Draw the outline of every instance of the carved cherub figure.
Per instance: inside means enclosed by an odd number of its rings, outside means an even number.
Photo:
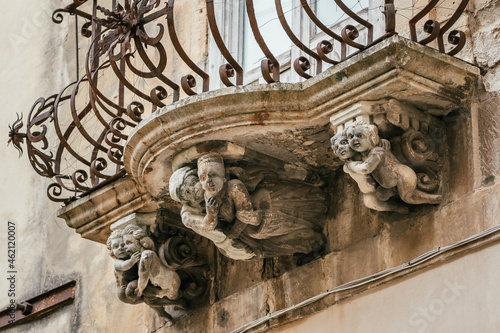
[[[370,174],[377,183],[382,187],[386,189],[391,189],[395,187],[401,199],[408,204],[437,204],[441,202],[441,196],[439,195],[426,193],[417,189],[417,176],[414,170],[400,162],[390,151],[390,143],[386,140],[385,145],[389,144],[389,147],[379,147],[380,140],[377,127],[373,125],[362,122],[356,122],[350,126],[346,130],[349,146],[355,151],[361,153],[361,159],[363,163],[352,164],[348,167],[354,173],[366,175]]]
[[[159,257],[154,251],[154,243],[142,228],[136,225],[130,224],[122,231],[122,235],[125,249],[130,258],[140,256],[138,263],[138,274],[137,287],[134,295],[141,297],[149,282],[160,289],[155,296],[158,298],[166,297],[171,300],[177,300],[180,296],[179,290],[181,282],[179,275],[174,270],[163,265]]]
[[[243,231],[248,225],[253,226],[258,226],[261,222],[259,214],[253,208],[248,191],[243,183],[239,179],[227,180],[223,159],[221,155],[217,153],[210,153],[203,156],[198,159],[198,175],[203,188],[205,191],[206,215],[203,221],[203,227],[207,230],[214,230],[220,220],[230,225],[230,231],[226,233],[228,237],[234,239],[238,238]]]
[[[192,177],[192,169],[187,167],[177,170],[170,180],[169,187],[171,198],[184,204],[181,212],[183,223],[201,235],[213,240],[215,245],[229,258],[245,260],[299,253],[309,253],[321,247],[324,241],[321,231],[323,221],[320,217],[326,209],[324,198],[318,189],[309,185],[286,182],[279,182],[259,188],[254,182],[250,187],[254,190],[251,195],[243,182],[239,179],[231,179],[229,174],[239,178],[245,170],[236,174],[234,167],[225,169],[223,157],[216,153],[209,153],[198,159],[198,170],[199,180],[204,192],[202,202],[191,202],[199,200],[199,196],[192,197],[192,193],[199,193],[198,186]],[[265,177],[261,174],[255,177],[261,180]],[[217,240],[225,239],[222,243]],[[303,199],[298,203],[298,198]]]
[[[165,310],[163,306],[168,305],[173,305],[183,307],[185,303],[180,297],[181,293],[179,289],[181,282],[179,275],[172,269],[167,267],[161,263],[160,259],[154,251],[154,244],[152,240],[141,227],[134,225],[128,225],[125,229],[113,231],[107,241],[107,246],[111,257],[115,259],[114,266],[114,272],[117,280],[118,288],[118,296],[121,301],[131,304],[146,303],[162,317],[165,319],[166,326],[170,326],[174,324],[174,319]]]
[[[405,206],[386,201],[388,199],[386,195],[384,200],[380,199],[380,188],[370,174],[361,173],[356,171],[358,168],[362,168],[362,166],[365,162],[360,161],[361,155],[355,151],[350,147],[346,132],[339,132],[331,138],[331,143],[334,154],[338,156],[341,160],[345,161],[343,168],[344,172],[348,173],[356,182],[362,194],[364,205],[371,209],[379,211],[395,211],[401,213],[406,213],[409,211]]]
[[[204,196],[204,191],[197,175],[197,169],[189,167],[182,167],[174,172],[171,177],[169,183],[169,191],[172,199],[183,204],[181,212],[181,218],[184,225],[201,235],[211,240],[218,249],[226,256],[232,259],[241,260],[248,260],[254,258],[255,254],[249,247],[238,240],[233,240],[227,237],[222,230],[216,227],[212,231],[204,223],[204,219],[205,215],[204,208],[205,201]]]
[[[107,247],[110,252],[110,256],[114,259],[114,273],[117,281],[118,289],[118,298],[123,302],[131,304],[136,304],[142,302],[141,298],[136,296],[134,292],[137,287],[138,272],[136,264],[140,259],[140,254],[136,253],[131,256],[126,251],[122,235],[122,230],[116,230],[112,232],[107,241]]]

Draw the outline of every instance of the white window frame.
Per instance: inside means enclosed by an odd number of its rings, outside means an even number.
[[[243,68],[243,30],[245,10],[245,0],[236,1],[232,0],[222,0],[217,2],[216,12],[216,21],[223,39],[233,56]],[[321,31],[315,34],[315,26],[301,7],[300,0],[292,0],[292,20],[288,23],[297,36],[303,42],[309,39],[309,48],[315,51],[317,43],[324,39],[333,43],[335,47],[334,51],[329,56],[335,60],[339,60],[340,48],[339,42],[333,42],[331,37]],[[314,76],[316,62],[294,45],[288,50],[275,56],[280,64],[280,82],[300,82],[305,80],[296,73],[291,66],[292,61],[303,55],[312,62],[309,72]],[[219,67],[226,62],[219,50],[211,34],[209,40],[209,55],[208,63],[210,79],[210,86],[216,89],[224,87],[219,76]],[[383,0],[369,0],[369,6],[357,12],[358,15],[374,24],[374,36],[379,36],[383,25],[376,24],[377,18],[373,16],[367,8],[374,8],[376,3],[383,4]],[[266,83],[262,78],[260,66],[255,67],[243,73],[244,85],[259,83]],[[347,16],[346,18],[333,26],[332,30],[340,34],[340,28],[348,24],[352,24],[361,32],[365,28]],[[359,43],[364,43],[365,34],[361,33],[359,39]],[[348,46],[348,55],[356,50]],[[324,70],[332,65],[323,62]],[[309,24],[303,24],[306,20]]]

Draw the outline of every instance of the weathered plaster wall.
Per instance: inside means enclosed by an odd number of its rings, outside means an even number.
[[[498,267],[500,246],[498,243],[458,259],[422,271],[409,277],[394,281],[343,301],[323,311],[304,319],[270,331],[274,333],[284,333],[313,332],[317,333],[340,332],[496,332],[500,326],[496,300],[500,297],[500,291],[496,282]]]
[[[52,23],[51,16],[53,10],[67,5],[69,1],[25,1],[4,2],[1,17],[0,87],[3,110],[0,114],[1,141],[0,148],[0,183],[2,187],[0,194],[0,307],[7,306],[10,299],[7,294],[10,287],[7,280],[7,221],[16,222],[16,301],[20,302],[72,280],[77,280],[76,298],[73,303],[42,319],[12,328],[6,332],[111,332],[115,331],[132,332],[143,331],[144,307],[135,307],[116,301],[114,277],[112,273],[112,264],[103,245],[85,240],[65,225],[64,221],[55,218],[55,212],[61,205],[48,200],[45,192],[49,182],[35,174],[26,157],[18,159],[18,154],[12,146],[6,147],[8,128],[16,119],[15,112],[22,113],[25,119],[34,101],[41,96],[47,97],[59,91],[74,78],[74,57],[73,26],[68,24],[73,19],[67,19],[59,26]]]

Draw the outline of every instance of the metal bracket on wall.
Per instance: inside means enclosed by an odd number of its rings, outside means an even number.
[[[10,304],[0,312],[0,330],[6,328],[10,328],[18,324],[38,319],[63,306],[72,302],[75,297],[75,291],[76,281],[71,281],[61,286],[19,303],[12,299]]]

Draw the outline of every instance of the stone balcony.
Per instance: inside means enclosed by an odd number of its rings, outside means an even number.
[[[221,147],[223,153],[236,159],[243,158],[246,149],[269,156],[297,169],[319,171],[324,174],[336,171],[341,164],[331,151],[329,139],[343,124],[357,118],[388,119],[400,128],[438,126],[440,118],[457,109],[466,109],[479,69],[464,62],[402,38],[394,36],[313,78],[301,83],[280,83],[227,88],[191,97],[158,110],[143,122],[130,134],[124,154],[125,167],[128,176],[60,209],[59,216],[65,219],[70,227],[77,229],[91,223],[96,233],[86,231],[84,238],[104,242],[100,232],[109,233],[110,224],[135,211],[150,212],[158,207],[154,202],[168,201],[168,180],[173,170],[213,148],[208,141],[224,141]]]

